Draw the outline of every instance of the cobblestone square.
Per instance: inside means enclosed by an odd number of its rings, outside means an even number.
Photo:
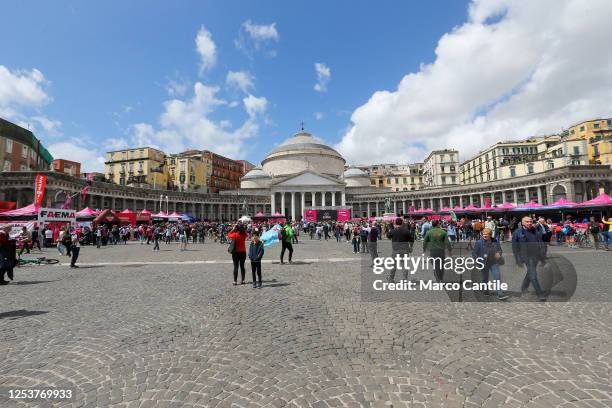
[[[231,286],[231,261],[224,245],[212,243],[189,245],[188,251],[180,252],[177,244],[163,245],[160,252],[151,252],[151,246],[130,243],[125,246],[81,249],[80,269],[69,269],[65,256],[60,265],[18,268],[13,283],[0,288],[0,372],[1,406],[175,407],[436,407],[589,407],[612,406],[612,305],[601,301],[610,293],[608,278],[611,255],[602,251],[550,249],[586,267],[578,269],[579,283],[575,298],[587,300],[589,293],[599,293],[598,302],[538,303],[517,301],[476,303],[436,302],[363,302],[360,293],[360,257],[345,243],[305,240],[295,246],[294,265],[279,265],[279,246],[268,248],[263,266],[264,288],[252,289],[250,285]],[[72,389],[75,397],[64,402],[7,400],[7,390],[44,388]],[[381,243],[381,254],[390,254],[388,241]],[[47,257],[60,257],[55,250],[45,250]],[[247,262],[247,282],[251,273]]]

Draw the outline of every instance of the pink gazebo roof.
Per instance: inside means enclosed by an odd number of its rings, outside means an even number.
[[[578,205],[582,207],[595,206],[612,206],[612,197],[604,193],[599,196],[587,201],[581,203]]]
[[[445,207],[441,208],[438,212],[443,213],[449,213],[449,212],[454,210],[449,207]]]
[[[31,215],[38,214],[38,211],[39,207],[34,203],[27,206],[17,209],[4,212],[1,213],[2,216],[12,216]]]
[[[573,207],[579,205],[578,203],[568,200],[564,198],[561,198],[556,201],[548,205],[547,207]]]
[[[161,211],[159,213],[151,215],[153,216],[151,217],[162,218],[168,217],[168,214],[165,212]]]
[[[142,215],[149,215],[152,213],[148,211],[149,210],[144,209],[139,213]]]
[[[180,214],[176,213],[178,212],[174,212],[172,213],[167,215],[167,217],[183,218],[181,217],[184,215]]]
[[[258,212],[254,215],[258,217],[264,216],[264,214],[262,212]]]
[[[516,208],[516,207],[513,203],[507,202],[505,202],[501,204],[488,209],[488,210],[492,211],[499,210],[510,210]]]
[[[480,208],[474,206],[474,205],[471,204],[463,208],[463,211],[480,211]]]
[[[284,217],[281,213],[277,212],[276,212],[272,214],[272,216],[279,217]]]
[[[519,208],[528,209],[535,208],[539,208],[543,207],[543,205],[539,203],[534,201],[530,201],[530,202],[520,205]]]
[[[127,209],[125,209],[119,213],[123,214],[134,214],[134,212],[126,208]]]
[[[85,208],[81,210],[76,213],[77,216],[94,216],[100,213],[88,207],[85,207]]]

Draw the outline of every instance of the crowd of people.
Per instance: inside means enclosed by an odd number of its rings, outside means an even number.
[[[298,244],[301,235],[313,240],[350,243],[354,253],[369,253],[373,263],[378,256],[378,243],[382,238],[391,240],[393,253],[411,253],[414,242],[423,240],[423,249],[433,257],[444,257],[452,251],[452,243],[463,241],[473,242],[473,256],[487,255],[488,265],[482,272],[482,280],[487,281],[490,273],[494,280],[499,280],[499,259],[502,259],[500,243],[511,239],[517,264],[526,265],[527,272],[523,286],[533,285],[537,294],[541,293],[531,255],[520,249],[523,242],[541,242],[540,247],[545,260],[547,246],[552,244],[576,247],[578,242],[588,240],[595,249],[609,249],[612,242],[612,218],[603,217],[599,222],[594,217],[578,222],[569,216],[557,224],[543,217],[495,218],[489,216],[483,219],[455,219],[434,217],[410,218],[396,218],[393,222],[373,221],[368,220],[309,222],[287,222],[278,230],[278,239],[281,244],[280,264],[285,264],[285,253],[290,264],[293,260],[294,244]],[[251,263],[253,287],[261,287],[261,261],[264,255],[264,243],[260,237],[275,226],[266,222],[227,223],[217,222],[163,222],[136,226],[100,225],[91,227],[62,228],[55,240],[51,230],[46,228],[29,230],[24,227],[16,242],[17,258],[36,248],[55,246],[61,254],[69,257],[71,268],[78,268],[77,262],[82,245],[100,248],[105,246],[126,245],[128,241],[135,241],[143,245],[152,245],[152,251],[160,251],[160,244],[180,243],[179,250],[184,251],[189,244],[203,244],[207,242],[229,245],[233,263],[233,284],[238,285],[238,271],[241,277],[240,284],[245,284],[245,264],[247,257]],[[437,280],[443,281],[444,271],[439,268],[433,272]],[[508,297],[498,290],[497,295],[502,300]],[[8,261],[3,261],[2,270],[7,269]],[[393,270],[389,280],[394,281],[395,274]]]

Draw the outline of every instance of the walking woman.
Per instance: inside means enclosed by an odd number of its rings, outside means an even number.
[[[504,300],[508,299],[508,295],[506,295],[500,287],[501,283],[501,274],[500,267],[503,263],[502,250],[500,243],[494,238],[492,238],[492,231],[489,227],[482,230],[482,238],[476,241],[472,255],[473,258],[480,258],[484,259],[484,268],[480,269],[481,278],[481,282],[485,283],[489,283],[489,272],[491,272],[493,279],[497,287],[496,292],[499,300]],[[485,296],[490,296],[490,292],[487,290],[483,291]]]
[[[245,272],[246,250],[245,240],[249,237],[242,223],[238,222],[234,227],[227,235],[228,239],[232,240],[229,251],[231,251],[233,263],[233,279],[234,277],[233,285],[237,285],[238,272],[238,268],[240,265],[241,277],[241,284],[245,284]]]

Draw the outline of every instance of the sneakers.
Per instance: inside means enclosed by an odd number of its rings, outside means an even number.
[[[253,289],[257,288],[257,284],[255,283],[253,283],[252,286],[252,288],[255,288]]]
[[[498,296],[498,300],[503,301],[508,299],[509,297],[510,296],[503,294],[505,295]]]
[[[262,282],[259,282],[258,284],[258,288],[261,289],[262,287]]]

